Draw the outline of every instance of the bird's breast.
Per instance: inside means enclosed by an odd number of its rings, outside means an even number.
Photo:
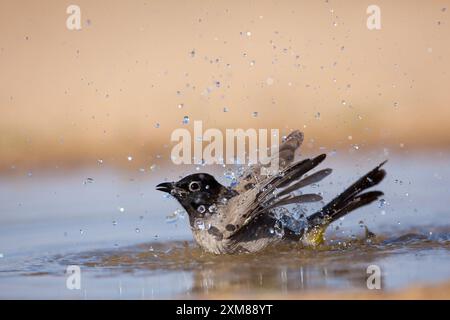
[[[208,252],[216,254],[220,254],[227,253],[228,243],[228,239],[221,239],[215,234],[209,230],[193,230],[193,235],[195,240],[200,247],[204,250]]]

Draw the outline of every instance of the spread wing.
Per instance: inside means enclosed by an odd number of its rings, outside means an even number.
[[[292,192],[311,184],[320,181],[331,173],[332,169],[325,169],[304,177],[305,174],[316,167],[327,157],[324,153],[312,159],[306,159],[295,163],[286,168],[278,175],[272,177],[261,186],[256,194],[252,204],[248,207],[247,212],[248,217],[252,218],[261,213],[266,212],[274,208],[290,204],[312,202],[321,201],[322,197],[317,194],[308,194],[294,195]]]
[[[325,153],[311,159],[306,159],[293,163],[294,154],[303,140],[303,136],[299,131],[295,131],[287,137],[285,141],[280,147],[280,165],[282,169],[279,174],[272,176],[261,176],[257,168],[252,167],[236,189],[240,194],[228,200],[227,205],[220,208],[217,218],[221,220],[220,225],[224,225],[224,230],[220,230],[224,238],[228,238],[259,215],[268,213],[274,208],[291,204],[313,202],[322,200],[321,196],[317,194],[292,194],[297,190],[309,185],[320,181],[331,173],[332,169],[323,169],[307,176],[305,175],[317,166],[326,158]]]
[[[304,137],[303,133],[297,130],[295,130],[286,137],[281,145],[277,154],[271,155],[272,159],[278,156],[279,162],[279,166],[280,170],[282,170],[291,164],[294,159],[296,150],[300,147],[303,141]],[[262,182],[267,179],[267,176],[261,175],[261,168],[264,167],[260,164],[257,164],[250,167],[245,171],[238,185],[234,188],[238,193],[242,193],[254,188],[254,186]]]

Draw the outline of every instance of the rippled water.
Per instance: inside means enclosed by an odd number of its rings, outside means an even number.
[[[279,295],[311,292],[323,289],[340,292],[353,289],[366,290],[367,269],[368,265],[378,265],[382,271],[382,290],[391,290],[417,284],[431,284],[450,280],[450,213],[448,209],[450,190],[450,170],[447,156],[438,157],[413,160],[406,158],[393,159],[387,167],[388,177],[381,187],[386,193],[385,201],[355,212],[329,229],[326,245],[315,249],[294,245],[276,247],[257,254],[218,256],[204,253],[193,243],[185,218],[167,224],[166,219],[177,207],[176,203],[153,190],[154,185],[165,177],[161,174],[156,177],[143,173],[133,174],[118,173],[107,168],[67,175],[33,173],[32,177],[4,179],[0,184],[0,298],[122,298],[227,297],[235,295],[256,297],[266,294]],[[326,200],[330,198],[360,174],[372,167],[372,162],[354,168],[341,161],[328,163],[337,170],[322,186]],[[66,267],[77,264],[81,269],[81,290],[66,289]],[[373,238],[366,238],[365,225],[377,235]],[[88,177],[93,180],[84,184]]]
[[[288,293],[301,293],[311,289],[357,289],[366,290],[367,268],[370,264],[381,267],[383,289],[395,288],[417,283],[436,282],[450,278],[450,230],[435,231],[431,236],[415,231],[398,237],[386,239],[379,236],[373,239],[358,239],[326,245],[316,249],[306,248],[299,245],[278,246],[257,254],[245,254],[230,256],[216,256],[202,252],[194,243],[186,241],[153,242],[121,248],[90,250],[76,253],[54,254],[31,257],[20,262],[13,259],[9,267],[6,263],[2,269],[2,288],[13,290],[3,297],[9,296],[22,289],[21,296],[43,298],[51,297],[62,298],[136,298],[205,297],[217,297],[234,294],[255,296],[275,292],[282,295]],[[82,272],[82,290],[76,292],[65,289],[64,268],[69,265],[80,265]]]

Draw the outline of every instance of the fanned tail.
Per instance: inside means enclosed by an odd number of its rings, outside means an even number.
[[[380,198],[383,194],[381,191],[374,191],[362,192],[365,190],[378,184],[384,179],[386,172],[381,167],[387,162],[385,161],[379,165],[354,183],[338,196],[317,212],[311,215],[307,218],[308,224],[308,230],[306,235],[307,241],[316,244],[321,242],[323,234],[328,225],[352,211],[375,201]]]

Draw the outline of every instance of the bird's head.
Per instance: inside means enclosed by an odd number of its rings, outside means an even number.
[[[176,182],[167,182],[161,183],[156,186],[157,190],[171,194],[183,207],[187,212],[190,218],[191,222],[196,218],[202,218],[209,214],[214,214],[216,211],[218,206],[226,203],[226,201],[237,194],[236,192],[220,184],[212,175],[204,173],[200,173],[187,176]]]

